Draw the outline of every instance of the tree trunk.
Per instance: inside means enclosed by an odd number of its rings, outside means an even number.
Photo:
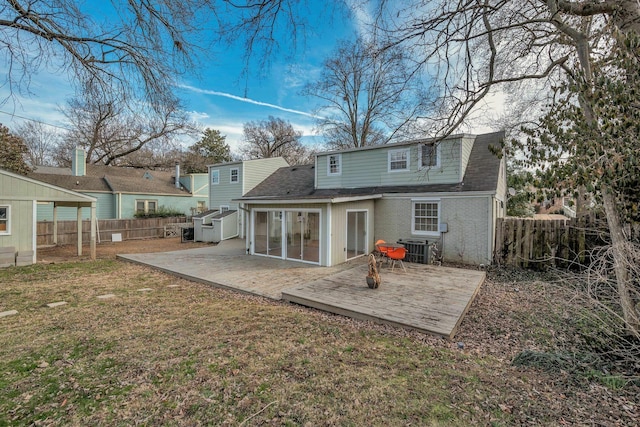
[[[617,288],[626,328],[628,333],[636,338],[640,338],[640,320],[637,312],[635,308],[634,300],[630,289],[631,283],[629,276],[629,269],[627,256],[627,239],[624,234],[620,219],[618,215],[614,197],[609,188],[604,185],[601,190],[605,212],[610,232],[611,238],[614,262],[614,269]]]

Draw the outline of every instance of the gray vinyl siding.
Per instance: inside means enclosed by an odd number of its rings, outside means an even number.
[[[462,181],[467,166],[469,161],[475,138],[471,137],[463,137],[461,140],[461,170],[460,181]]]
[[[332,205],[331,220],[331,265],[336,265],[346,261],[347,231],[347,212],[352,210],[367,211],[367,248],[369,253],[373,250],[374,240],[374,200],[365,201],[342,203]]]
[[[32,247],[33,239],[33,202],[30,200],[22,200],[0,199],[0,205],[6,205],[10,206],[10,235],[0,235],[0,247],[14,247],[16,252],[23,251],[36,250]]]
[[[242,181],[244,177],[244,172],[243,163],[239,162],[210,166],[210,171],[215,170],[219,171],[219,184],[210,184],[209,189],[209,209],[220,209],[220,206],[228,206],[233,210],[238,210],[238,202],[233,200],[239,198],[243,195],[242,188]],[[230,183],[231,169],[238,169],[239,178],[237,183]],[[209,173],[209,180],[211,175]]]
[[[395,242],[400,239],[405,240],[409,239],[434,241],[439,238],[412,234],[412,199],[440,199],[440,223],[446,223],[448,228],[447,233],[441,233],[443,241],[443,254],[445,261],[472,264],[485,264],[490,262],[492,248],[489,247],[489,227],[492,222],[488,219],[493,209],[492,204],[493,197],[488,196],[468,197],[440,197],[436,194],[410,197],[384,198],[376,201],[375,212],[375,240],[380,239],[390,242]]]
[[[341,174],[329,176],[327,169],[328,154],[320,154],[317,158],[317,179],[316,186],[321,189],[332,188],[356,188],[374,186],[415,185],[429,183],[456,183],[460,181],[461,170],[460,161],[460,139],[442,141],[439,148],[441,159],[439,168],[425,169],[419,169],[418,155],[419,151],[417,143],[410,145],[396,145],[392,144],[365,150],[346,151],[341,153]],[[406,149],[410,149],[409,160],[409,171],[388,171],[388,165],[389,151]]]
[[[278,157],[274,158],[260,159],[244,161],[242,165],[244,169],[244,179],[241,180],[243,188],[242,187],[243,195],[245,194],[255,187],[279,168],[288,166],[287,162],[282,157]]]
[[[500,165],[499,174],[496,193],[496,197],[497,199],[506,203],[507,186],[506,167],[506,161],[503,156]]]
[[[209,193],[209,178],[207,173],[197,173],[193,174],[184,175],[180,177],[180,182],[192,195],[200,197],[208,197]]]
[[[16,251],[25,250],[37,250],[33,246],[34,218],[34,201],[51,201],[81,203],[91,203],[92,199],[86,196],[24,177],[6,174],[0,171],[0,204],[10,206],[10,235],[0,235],[0,246],[14,246]]]

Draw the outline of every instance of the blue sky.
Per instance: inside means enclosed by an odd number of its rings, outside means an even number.
[[[328,21],[328,14],[321,2],[313,2],[308,18],[311,30],[304,39],[300,38],[296,48],[274,57],[267,69],[252,69],[248,75],[243,76],[243,46],[239,44],[235,46],[215,45],[209,59],[191,75],[182,76],[178,84],[177,93],[183,101],[185,108],[201,126],[217,129],[227,136],[227,141],[235,151],[241,142],[243,122],[265,120],[270,116],[279,117],[291,122],[295,129],[303,132],[303,141],[309,143],[319,142],[319,138],[314,136],[314,110],[318,107],[317,100],[300,95],[303,86],[318,76],[324,59],[332,52],[337,41],[344,38],[355,38],[358,31],[362,31],[365,14],[349,17],[333,14],[333,21]],[[31,76],[31,96],[20,96],[15,104],[10,102],[0,106],[0,122],[13,129],[26,118],[61,127],[68,127],[65,118],[58,110],[73,95],[73,91],[65,75],[56,70],[42,70],[37,74]],[[0,87],[0,98],[6,98],[9,90]]]
[[[368,12],[361,7],[350,16],[329,11],[324,2],[309,1],[307,15],[309,23],[305,37],[299,37],[297,46],[293,51],[286,46],[291,37],[282,31],[278,34],[282,39],[285,46],[280,54],[272,57],[270,65],[264,69],[257,68],[255,60],[248,75],[243,75],[244,53],[242,44],[231,46],[216,44],[212,47],[210,58],[203,61],[200,67],[191,74],[184,75],[178,83],[177,92],[184,103],[184,107],[203,128],[219,129],[227,137],[227,141],[234,152],[242,142],[242,127],[245,122],[265,120],[270,116],[278,117],[291,122],[295,129],[303,132],[303,142],[310,144],[321,142],[321,138],[314,133],[315,121],[313,115],[319,104],[317,99],[300,95],[303,85],[316,79],[319,75],[323,61],[331,54],[340,39],[352,39],[359,35],[366,37],[367,24],[370,20]],[[15,104],[11,102],[0,105],[0,122],[13,129],[27,118],[64,128],[68,126],[64,117],[59,110],[74,93],[64,73],[54,70],[42,70],[31,78],[31,96],[18,97]],[[465,132],[481,132],[489,129],[480,123],[472,129],[460,129]],[[0,89],[0,99],[4,99],[8,94],[6,86]],[[98,6],[90,5],[101,14],[105,13],[101,2]],[[357,0],[349,0],[354,4],[368,4]],[[188,145],[194,141],[184,141],[183,145]],[[0,69],[4,62],[0,56]],[[496,105],[501,108],[501,99]]]

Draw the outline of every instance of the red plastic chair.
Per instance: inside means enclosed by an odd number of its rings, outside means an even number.
[[[397,248],[389,248],[386,253],[386,256],[392,261],[391,270],[392,272],[394,268],[397,261],[399,262],[404,272],[406,272],[406,269],[404,265],[403,260],[406,255],[406,248],[402,247]]]
[[[389,247],[385,246],[387,245],[386,241],[382,240],[378,240],[375,244],[376,249],[379,255],[378,263],[384,263],[387,259],[387,252],[389,248]]]
[[[385,255],[388,249],[386,245],[386,241],[382,240],[378,240],[375,244],[376,249],[382,254]]]

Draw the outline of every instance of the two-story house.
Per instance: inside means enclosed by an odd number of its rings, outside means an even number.
[[[506,190],[506,167],[504,158],[497,157],[489,147],[500,149],[504,132],[482,135],[455,135],[442,140],[420,140],[316,154],[314,165],[282,167],[237,201],[244,204],[247,241],[247,248],[250,253],[329,266],[369,253],[378,238],[394,243],[398,240],[418,239],[439,242],[444,260],[472,264],[490,264],[494,246],[496,218],[505,216]]]
[[[208,166],[209,186],[209,211],[194,217],[194,227],[195,241],[219,241],[238,236],[243,238],[245,234],[245,215],[241,214],[243,206],[239,199],[279,168],[288,166],[287,162],[281,157],[220,163]]]

